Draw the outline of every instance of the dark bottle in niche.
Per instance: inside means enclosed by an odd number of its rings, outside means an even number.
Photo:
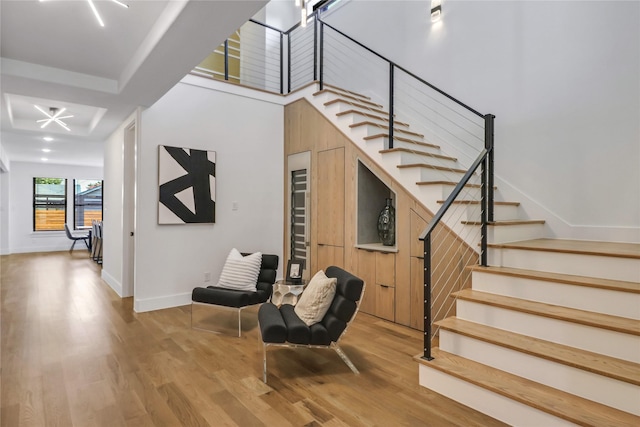
[[[379,238],[385,246],[395,246],[395,209],[392,205],[392,198],[386,198],[386,204],[379,214],[377,226]]]

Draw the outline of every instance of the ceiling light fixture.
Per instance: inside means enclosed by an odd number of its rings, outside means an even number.
[[[440,0],[432,0],[431,3],[431,21],[433,22],[437,22],[441,19],[442,11],[442,1]]]
[[[43,140],[47,142],[50,142],[54,140],[54,138],[50,137],[46,136],[48,137],[43,137]]]
[[[103,27],[105,26],[103,21],[102,20],[94,3],[93,0],[87,0],[87,1],[97,20],[100,26]],[[123,3],[118,0],[110,0],[113,2],[125,8],[129,8],[129,6],[128,5]]]
[[[74,117],[73,115],[61,116],[61,114],[67,109],[65,108],[59,109],[55,107],[49,107],[50,112],[49,113],[37,105],[34,105],[35,108],[44,114],[47,118],[45,119],[37,120],[36,123],[43,123],[41,128],[44,128],[52,122],[56,123],[65,129],[65,130],[70,131],[70,128],[61,120]]]
[[[95,5],[93,0],[86,0],[95,16],[98,22],[101,27],[104,27],[105,25]],[[113,2],[125,8],[129,8],[130,7],[126,4],[118,0],[110,0]],[[44,2],[46,0],[39,0],[40,2]]]
[[[51,149],[45,148],[41,150],[46,153],[52,152],[51,151]]]

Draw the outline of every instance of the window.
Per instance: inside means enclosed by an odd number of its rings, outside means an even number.
[[[102,191],[103,181],[99,180],[74,180],[74,229],[90,227],[93,220],[102,221]]]
[[[34,207],[33,226],[34,231],[64,230],[64,225],[66,221],[66,179],[60,178],[43,178],[37,177],[33,179],[33,196]]]

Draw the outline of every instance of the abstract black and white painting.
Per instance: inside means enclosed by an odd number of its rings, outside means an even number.
[[[158,220],[160,224],[211,223],[215,223],[215,187],[216,165],[216,152],[159,145],[159,191]]]

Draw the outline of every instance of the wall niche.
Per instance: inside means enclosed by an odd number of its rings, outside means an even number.
[[[384,246],[379,236],[377,228],[379,214],[386,204],[386,199],[391,198],[394,209],[396,196],[394,192],[359,159],[357,162],[357,205],[356,220],[357,226],[356,247],[364,249],[392,252],[397,252],[397,243],[393,246]]]

